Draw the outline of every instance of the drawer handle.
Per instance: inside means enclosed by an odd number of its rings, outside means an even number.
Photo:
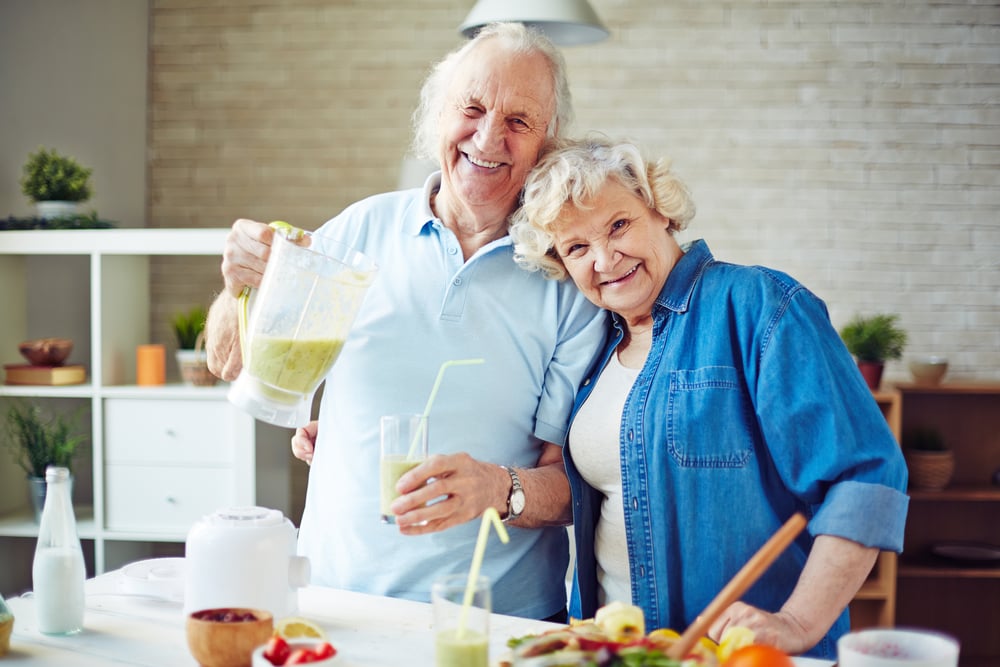
[[[168,504],[172,505],[176,505],[177,504],[177,500],[172,496],[167,496],[165,500]]]

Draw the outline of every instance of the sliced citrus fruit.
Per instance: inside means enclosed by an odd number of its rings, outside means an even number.
[[[324,640],[326,639],[325,634],[321,628],[313,622],[307,619],[300,617],[287,617],[276,622],[274,630],[274,634],[282,637],[286,639],[305,638],[314,638]]]
[[[755,636],[754,632],[748,628],[743,626],[731,626],[726,628],[721,637],[716,654],[719,662],[724,663],[737,650],[746,646],[753,644]]]
[[[702,637],[699,639],[699,643],[702,648],[712,656],[717,656],[719,647],[711,638],[707,637]]]

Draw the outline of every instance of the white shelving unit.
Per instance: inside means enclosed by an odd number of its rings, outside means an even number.
[[[0,407],[5,411],[11,400],[39,402],[59,411],[82,409],[84,429],[89,425],[90,445],[74,466],[74,503],[90,575],[98,574],[139,558],[180,553],[190,525],[201,516],[228,505],[258,504],[290,512],[288,431],[257,423],[226,402],[226,384],[201,388],[177,383],[154,387],[135,385],[135,346],[149,342],[150,257],[220,255],[229,229],[132,229],[128,230],[0,231],[0,364],[23,363],[16,346],[22,340],[50,336],[73,338],[75,347],[68,362],[86,365],[88,376],[85,384],[53,387],[0,385]],[[0,563],[0,592],[11,594],[30,588],[30,563],[37,532],[24,475],[7,451],[0,451]]]

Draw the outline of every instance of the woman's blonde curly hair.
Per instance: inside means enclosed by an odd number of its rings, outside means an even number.
[[[671,170],[670,159],[664,158],[649,163],[635,144],[627,142],[614,142],[604,137],[590,136],[582,139],[556,139],[548,142],[538,163],[527,178],[522,197],[522,204],[512,217],[510,231],[514,246],[514,259],[519,266],[530,271],[542,271],[548,279],[566,279],[567,273],[562,261],[555,252],[553,229],[558,226],[560,213],[568,205],[584,209],[608,181],[613,179],[634,193],[653,210],[670,220],[668,231],[673,234],[685,229],[695,214],[695,205],[685,184]]]

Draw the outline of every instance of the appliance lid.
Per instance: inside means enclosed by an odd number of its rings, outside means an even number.
[[[206,517],[208,524],[212,526],[238,528],[252,528],[276,526],[284,523],[284,516],[280,510],[253,506],[255,507],[234,507],[222,509]]]

